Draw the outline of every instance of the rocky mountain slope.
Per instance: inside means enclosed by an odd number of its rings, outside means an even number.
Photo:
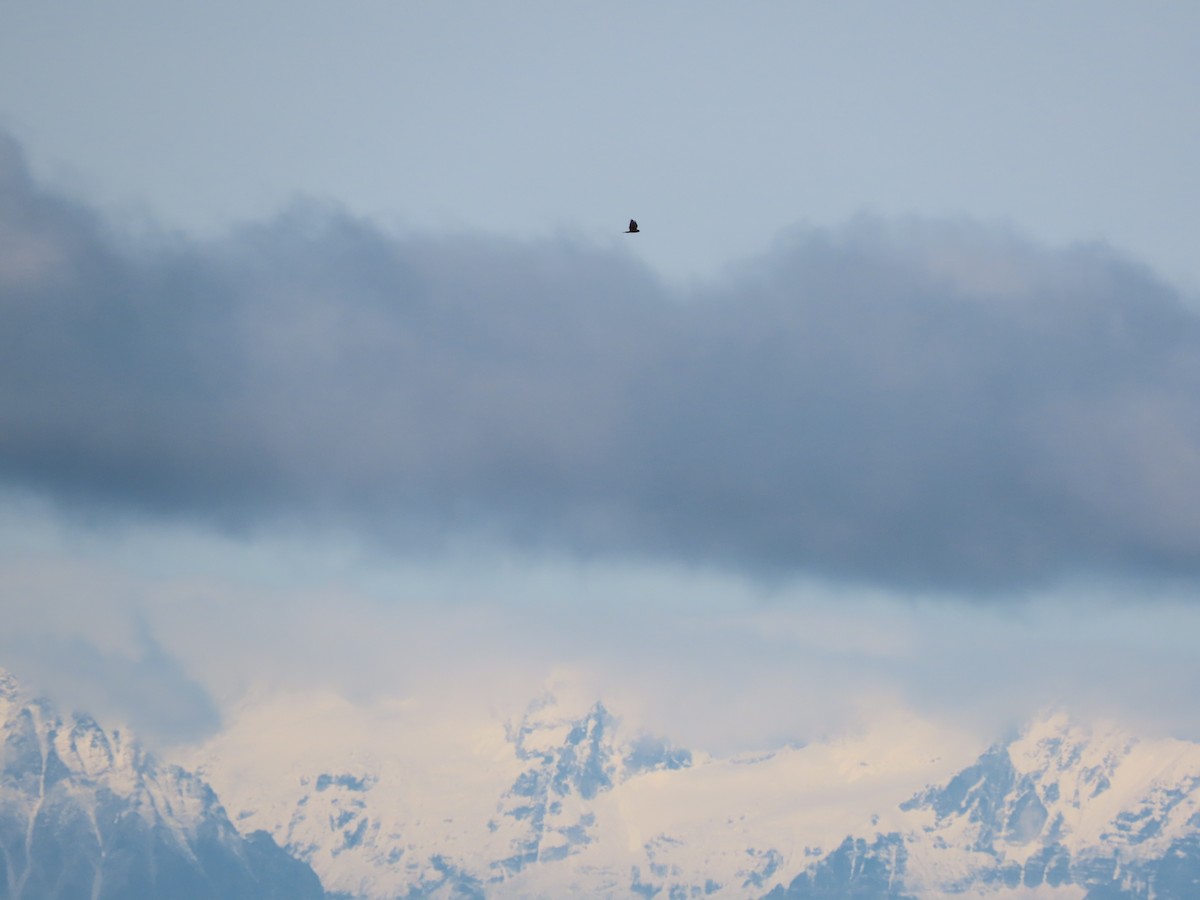
[[[179,767],[161,764],[125,732],[105,730],[86,715],[61,716],[48,702],[26,696],[10,674],[0,669],[0,897],[39,900],[174,898],[181,900],[219,900],[276,898],[294,900],[324,896],[314,872],[282,851],[265,831],[244,836],[233,826],[209,785]]]
[[[868,831],[849,837],[831,854],[770,895],[774,898],[859,895],[886,897],[1013,893],[1024,897],[1036,892],[1065,896],[1163,898],[1200,897],[1200,745],[1176,740],[1143,741],[1113,725],[1085,727],[1058,713],[1038,720],[1013,739],[998,742],[947,782],[920,791]]]

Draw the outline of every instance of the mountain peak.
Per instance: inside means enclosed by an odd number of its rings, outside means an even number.
[[[186,896],[199,898],[322,897],[321,885],[310,868],[291,859],[266,835],[244,838],[231,823],[209,785],[177,766],[162,765],[127,735],[105,731],[92,717],[78,713],[65,718],[46,700],[27,700],[9,672],[0,672],[0,728],[3,732],[0,761],[0,869],[13,897],[140,896]]]

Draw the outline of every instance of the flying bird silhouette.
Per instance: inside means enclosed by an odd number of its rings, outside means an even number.
[[[629,223],[629,227],[625,233],[638,233],[639,229],[636,220],[631,219]]]

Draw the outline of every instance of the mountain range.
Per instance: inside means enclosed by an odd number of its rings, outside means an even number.
[[[449,733],[407,707],[360,710],[339,699],[273,698],[248,708],[196,760],[250,826],[263,829],[320,874],[329,890],[349,897],[450,896],[493,897],[613,896],[618,897],[1200,897],[1200,745],[1175,739],[1141,739],[1112,723],[1079,723],[1062,711],[1046,712],[990,746],[982,747],[966,734],[903,714],[883,718],[867,732],[756,752],[716,756],[679,747],[660,737],[627,728],[602,702],[579,708],[547,695],[513,718]],[[289,740],[291,752],[257,761],[253,735],[266,726],[290,735],[308,707],[345,738],[313,747]]]
[[[248,697],[217,736],[179,755],[181,765],[161,763],[121,729],[106,730],[83,713],[64,717],[3,674],[0,678],[0,716],[5,734],[0,772],[0,896],[16,898],[202,898],[633,897],[904,898],[908,897],[1183,898],[1200,896],[1200,744],[1170,738],[1141,738],[1113,723],[1077,721],[1062,711],[1046,712],[986,747],[964,732],[902,713],[880,716],[873,727],[858,733],[733,755],[706,754],[628,725],[602,702],[579,705],[548,692],[516,715],[464,718],[412,701],[352,702],[332,694]]]

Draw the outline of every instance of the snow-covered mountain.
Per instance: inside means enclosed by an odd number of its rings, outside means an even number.
[[[544,696],[517,716],[465,721],[411,702],[359,707],[333,695],[266,698],[249,704],[193,760],[247,827],[267,829],[290,851],[313,866],[331,892],[357,897],[444,896],[531,897],[656,895],[734,897],[761,896],[822,857],[882,805],[897,807],[925,785],[950,777],[979,751],[973,738],[904,716],[882,722],[870,734],[769,751],[719,758],[675,746],[669,741],[627,726],[602,703],[579,705]]]
[[[948,781],[921,791],[867,829],[847,838],[836,850],[769,896],[776,898],[861,895],[883,897],[998,894],[1092,897],[1200,898],[1200,745],[1176,740],[1144,741],[1111,724],[1086,728],[1060,713],[1041,718],[1012,739],[997,743]]]
[[[218,788],[240,827],[234,827],[207,781],[183,768],[160,764],[121,731],[106,731],[85,715],[62,717],[46,702],[25,696],[12,678],[0,670],[0,720],[5,730],[0,772],[0,898],[315,898],[324,895],[355,898],[440,897],[920,897],[1187,898],[1200,896],[1200,745],[1178,740],[1141,739],[1111,724],[1082,724],[1061,713],[1043,715],[1007,739],[981,749],[969,735],[903,714],[885,716],[863,733],[762,752],[715,757],[628,726],[602,703],[580,704],[545,695],[516,715],[468,716],[409,700],[357,705],[335,695],[262,697],[245,703],[223,732],[193,753],[189,763]]]
[[[126,733],[106,731],[87,715],[60,716],[48,702],[26,696],[10,674],[0,669],[0,725],[4,734],[0,757],[0,898],[45,900],[163,898],[210,900],[323,897],[322,887],[311,869],[284,853],[266,832],[244,836],[231,824],[213,791],[200,779],[177,766],[161,765]]]
[[[330,892],[349,897],[940,897],[1200,897],[1200,746],[1178,740],[1140,740],[1113,726],[1083,726],[1060,714],[1047,714],[1010,739],[983,749],[967,735],[900,714],[859,735],[728,757],[709,756],[627,727],[602,703],[579,707],[545,696],[516,717],[466,724],[408,703],[384,703],[367,709],[329,695],[318,697],[274,697],[247,704],[225,732],[200,751],[197,760],[245,825],[264,829],[318,872]],[[262,734],[279,737],[263,750]]]

